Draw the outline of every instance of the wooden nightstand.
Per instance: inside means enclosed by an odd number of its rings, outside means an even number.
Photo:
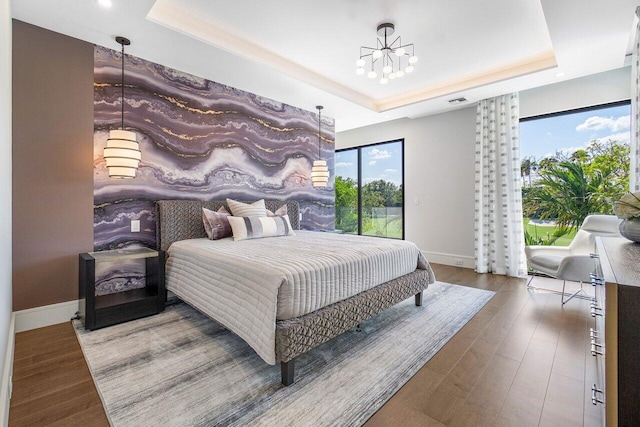
[[[86,329],[92,330],[159,313],[165,309],[166,296],[164,268],[165,264],[165,252],[146,248],[125,249],[85,253],[79,254],[79,293],[80,297],[79,310],[79,315]],[[145,286],[142,288],[96,296],[95,288],[96,262],[108,262],[115,265],[118,261],[132,260],[136,259],[144,260],[145,266]]]

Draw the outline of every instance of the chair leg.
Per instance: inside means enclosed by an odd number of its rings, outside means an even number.
[[[566,295],[565,290],[565,286],[566,282],[567,281],[563,280],[562,302],[562,306],[568,302],[572,299],[580,294],[587,296],[587,295],[583,288],[583,283],[584,282],[580,281],[580,289],[571,295],[565,301],[564,296]]]
[[[535,289],[536,288],[532,286],[531,283],[533,279],[536,275],[536,271],[534,270],[532,270],[532,272],[531,276],[527,282],[526,286],[528,287],[526,288],[533,289],[531,288]]]
[[[561,292],[550,289],[543,288],[539,288],[531,285],[533,278],[538,275],[534,269],[531,276],[528,281],[526,285],[527,289],[531,289],[545,291],[555,293],[561,295],[561,301],[563,306],[565,304],[575,297],[586,299],[591,299],[588,295],[584,290],[583,286],[583,282],[580,282],[580,289],[572,294],[566,299],[563,298],[568,294],[565,292],[566,288],[566,280],[563,280],[563,286]]]

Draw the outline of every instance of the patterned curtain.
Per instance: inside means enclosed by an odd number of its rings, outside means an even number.
[[[476,138],[475,185],[475,250],[476,272],[481,273],[492,273],[518,277],[526,275],[523,228],[519,143],[519,113],[518,94],[514,93],[480,101],[477,108]]]
[[[633,49],[632,68],[632,101],[631,106],[632,112],[630,149],[631,147],[630,164],[630,183],[629,187],[630,191],[640,191],[640,98],[640,77],[639,72],[640,68],[639,64],[640,58],[640,22],[636,28],[635,41]],[[640,16],[640,6],[636,10],[636,15]]]

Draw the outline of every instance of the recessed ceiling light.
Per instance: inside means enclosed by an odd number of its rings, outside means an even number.
[[[104,8],[107,9],[112,7],[112,0],[96,0],[98,4],[99,5]]]

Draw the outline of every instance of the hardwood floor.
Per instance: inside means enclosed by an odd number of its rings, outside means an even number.
[[[589,380],[594,374],[595,366],[588,351],[589,328],[592,323],[587,300],[574,299],[562,308],[558,294],[528,291],[523,280],[490,275],[478,275],[471,271],[449,266],[434,265],[437,280],[491,290],[497,293],[481,311],[466,325],[391,399],[366,423],[368,427],[397,425],[416,426],[554,426],[597,426],[602,424],[599,418],[599,409],[593,406],[590,399]],[[556,285],[537,278],[533,285],[550,286]]]
[[[561,425],[566,426],[599,426],[599,409],[591,404],[589,387],[595,368],[588,351],[588,331],[592,321],[588,313],[588,301],[575,299],[562,308],[557,294],[527,291],[523,280],[490,275],[479,275],[468,269],[433,264],[437,280],[496,291],[495,295],[483,309],[448,342],[430,361],[367,422],[367,426],[495,426]],[[98,426],[109,425],[71,324],[67,323],[16,334],[12,398],[9,421],[9,426],[39,426],[46,425],[75,426]]]

